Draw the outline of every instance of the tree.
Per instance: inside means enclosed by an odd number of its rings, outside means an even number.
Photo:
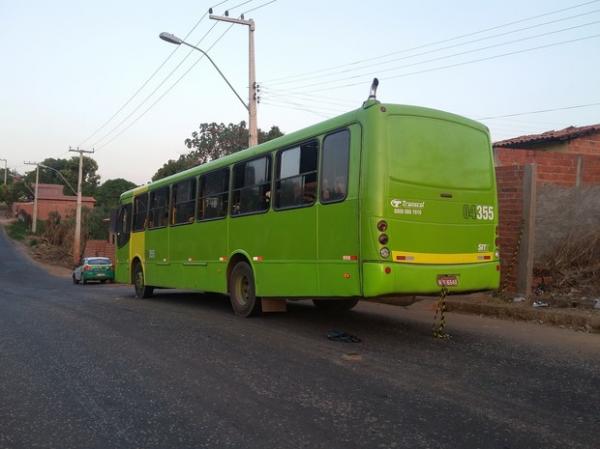
[[[52,168],[58,171],[64,176],[74,189],[77,189],[79,165],[79,157],[75,156],[69,159],[60,159],[48,158],[42,161],[41,164]],[[98,167],[96,161],[91,158],[83,156],[83,165],[82,194],[86,196],[94,196],[99,183],[100,177],[97,173]],[[40,167],[39,178],[39,183],[61,184],[65,184],[63,180],[54,171]],[[25,180],[30,186],[35,182],[36,174],[34,169],[26,174]],[[67,187],[64,191],[66,195],[73,195],[72,190]]]
[[[209,123],[201,123],[198,131],[192,133],[191,138],[187,138],[184,143],[191,151],[175,160],[170,160],[160,168],[152,178],[154,181],[190,168],[219,158],[247,148],[249,132],[246,126],[246,122],[242,120],[239,124]],[[258,129],[258,142],[262,143],[284,135],[276,125],[266,132]]]
[[[108,180],[98,187],[95,195],[96,203],[95,207],[108,210],[115,209],[119,204],[119,198],[122,193],[135,187],[136,187],[136,184],[122,178]]]

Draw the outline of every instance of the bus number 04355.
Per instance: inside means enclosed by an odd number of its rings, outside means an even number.
[[[463,207],[463,216],[465,219],[486,220],[493,220],[495,215],[493,206],[479,205],[475,205],[465,204]]]

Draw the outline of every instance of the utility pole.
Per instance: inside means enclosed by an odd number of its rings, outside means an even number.
[[[0,161],[4,161],[5,168],[4,169],[4,184],[6,187],[7,183],[7,159],[0,159]]]
[[[228,16],[228,11],[226,11],[224,16],[213,15],[211,7],[209,18],[215,20],[223,21],[231,23],[244,25],[248,26],[249,32],[249,99],[248,103],[249,119],[249,147],[254,146],[258,144],[257,117],[257,89],[255,69],[255,56],[254,39],[255,23],[253,19],[245,20],[243,15],[239,18],[233,18]]]
[[[74,264],[78,264],[81,255],[80,251],[81,237],[81,219],[82,197],[82,177],[83,173],[82,169],[83,163],[83,154],[86,153],[90,154],[94,153],[94,149],[90,150],[83,150],[78,147],[76,149],[69,147],[69,152],[75,152],[79,153],[79,167],[78,180],[77,197],[76,220],[76,224],[74,236],[73,257]]]
[[[36,178],[34,196],[34,203],[32,215],[32,233],[35,234],[37,229],[38,202],[39,182],[39,163],[33,162],[24,161],[24,165],[36,165]]]

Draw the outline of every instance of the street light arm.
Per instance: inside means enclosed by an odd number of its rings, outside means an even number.
[[[212,59],[205,51],[195,46],[184,41],[181,41],[181,44],[185,45],[194,49],[201,52],[204,56],[208,58],[208,59],[224,80],[240,101],[247,110],[249,110],[249,106],[245,103],[241,97],[229,81],[223,73]]]
[[[51,167],[41,164],[38,165],[41,167],[46,168],[51,170],[57,173],[67,185],[73,192],[76,196],[77,194],[77,192],[62,174],[57,170]]]

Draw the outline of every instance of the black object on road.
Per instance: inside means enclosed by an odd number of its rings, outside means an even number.
[[[327,332],[327,339],[334,341],[339,341],[349,343],[358,343],[362,340],[358,337],[339,330],[331,330]]]

